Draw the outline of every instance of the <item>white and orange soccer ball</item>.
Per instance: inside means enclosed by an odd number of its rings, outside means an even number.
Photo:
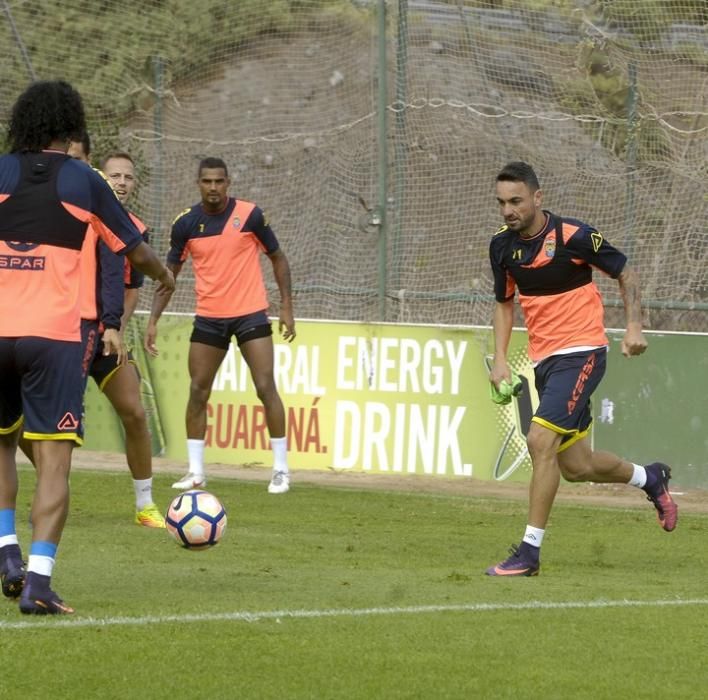
[[[189,490],[174,498],[169,507],[165,518],[167,530],[177,543],[188,549],[202,549],[210,547],[219,542],[225,532],[227,523],[227,517],[225,509],[217,497],[210,493],[202,490]]]

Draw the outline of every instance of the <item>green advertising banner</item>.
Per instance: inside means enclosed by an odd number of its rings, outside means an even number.
[[[636,463],[643,464],[659,461],[672,465],[673,484],[683,487],[708,488],[708,405],[705,398],[708,393],[708,334],[646,333],[649,345],[645,354],[635,358],[625,358],[621,353],[622,332],[614,331],[609,333],[611,342],[607,373],[594,398],[594,439],[596,447],[614,452]]]
[[[526,354],[526,332],[517,329],[512,335],[510,362],[522,379],[525,391],[507,407],[491,403],[487,379],[491,330],[487,328],[299,321],[297,341],[288,345],[275,336],[275,378],[287,411],[289,456],[291,469],[326,469],[498,480],[528,481],[531,466],[524,439],[537,403],[531,366]],[[673,466],[675,483],[685,486],[707,486],[708,447],[705,412],[698,397],[708,382],[708,358],[705,335],[649,334],[649,351],[642,357],[627,359],[620,354],[620,333],[612,333],[607,375],[592,400],[596,426],[591,433],[595,448],[608,449],[638,464],[664,460]],[[232,344],[216,377],[209,404],[205,459],[209,463],[272,465],[264,412],[236,344]],[[189,385],[187,358],[192,317],[165,316],[160,324],[158,358],[148,358],[133,338],[144,387],[143,398],[150,416],[154,453],[186,462],[184,417]],[[91,385],[86,400],[86,448],[100,450],[122,450],[122,429],[105,398]]]
[[[527,479],[528,463],[524,440],[534,400],[530,389],[510,406],[498,407],[490,401],[485,354],[490,342],[490,329],[298,321],[298,338],[293,344],[282,343],[275,334],[275,378],[287,412],[290,467],[294,469],[329,469],[464,477]],[[263,407],[256,396],[248,368],[234,343],[215,378],[208,410],[205,459],[209,462],[272,465]],[[156,404],[153,430],[159,429],[163,439],[153,441],[166,457],[186,461],[184,415],[188,394],[187,355],[192,318],[166,316],[160,323],[158,358],[139,358],[143,382],[149,382],[149,397]],[[120,443],[121,430],[105,399],[91,385],[86,400],[86,448],[115,450]],[[523,374],[526,387],[532,374],[525,353],[525,333],[517,332],[512,340],[515,369]],[[134,343],[134,355],[143,353]]]

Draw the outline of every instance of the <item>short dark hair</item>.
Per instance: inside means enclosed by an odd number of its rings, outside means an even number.
[[[107,154],[101,160],[100,166],[101,170],[104,170],[106,165],[109,160],[114,159],[124,159],[130,161],[135,167],[135,163],[131,155],[126,152],[120,151],[115,151]]]
[[[206,169],[223,169],[226,177],[228,177],[228,169],[223,159],[216,157],[206,157],[200,161],[198,169],[198,178],[200,177],[203,170]]]
[[[81,95],[68,83],[61,80],[55,81],[38,81],[33,83],[19,96],[12,109],[7,132],[7,143],[11,152],[19,152],[23,151],[38,152],[48,147],[54,140],[71,141],[79,141],[86,130],[85,114]]]
[[[534,169],[528,164],[522,161],[515,161],[507,163],[497,176],[496,181],[498,182],[503,181],[522,182],[526,184],[532,192],[540,189],[540,184]]]
[[[84,131],[79,139],[76,139],[76,141],[81,143],[84,154],[87,159],[90,157],[91,151],[91,142],[90,137],[88,131]]]

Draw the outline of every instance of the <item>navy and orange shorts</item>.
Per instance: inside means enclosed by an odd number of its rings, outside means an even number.
[[[81,343],[35,337],[15,338],[0,338],[0,434],[10,434],[23,425],[23,433],[26,438],[34,440],[72,440],[78,444],[82,444],[83,434],[82,416],[83,408],[83,383],[81,375]]]
[[[250,340],[273,335],[270,321],[265,311],[260,311],[255,313],[233,318],[212,318],[195,315],[193,331],[190,338],[190,342],[202,343],[228,351],[232,336],[235,336],[239,347]]]
[[[535,384],[539,399],[539,404],[532,421],[562,435],[559,451],[565,449],[578,440],[586,436],[592,422],[592,415],[590,398],[605,374],[607,349],[603,347],[596,349],[552,356],[539,363],[535,368]]]
[[[103,344],[98,321],[82,319],[81,323],[82,353],[82,366],[83,388],[85,392],[89,376],[93,378],[101,392],[114,374],[122,365],[118,365],[118,358],[116,354],[103,355]],[[133,365],[137,373],[137,364],[131,352],[128,352],[128,363]]]

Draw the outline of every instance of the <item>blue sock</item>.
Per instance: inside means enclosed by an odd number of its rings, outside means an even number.
[[[49,557],[55,560],[58,545],[54,543],[46,541],[34,541],[30,547],[30,555]]]
[[[0,548],[4,548],[10,546],[18,546],[18,541],[15,526],[15,509],[0,509]]]
[[[51,577],[56,558],[57,544],[46,541],[36,541],[31,544],[27,565],[27,571],[49,577]]]
[[[16,534],[15,523],[15,509],[0,509],[0,537]]]

